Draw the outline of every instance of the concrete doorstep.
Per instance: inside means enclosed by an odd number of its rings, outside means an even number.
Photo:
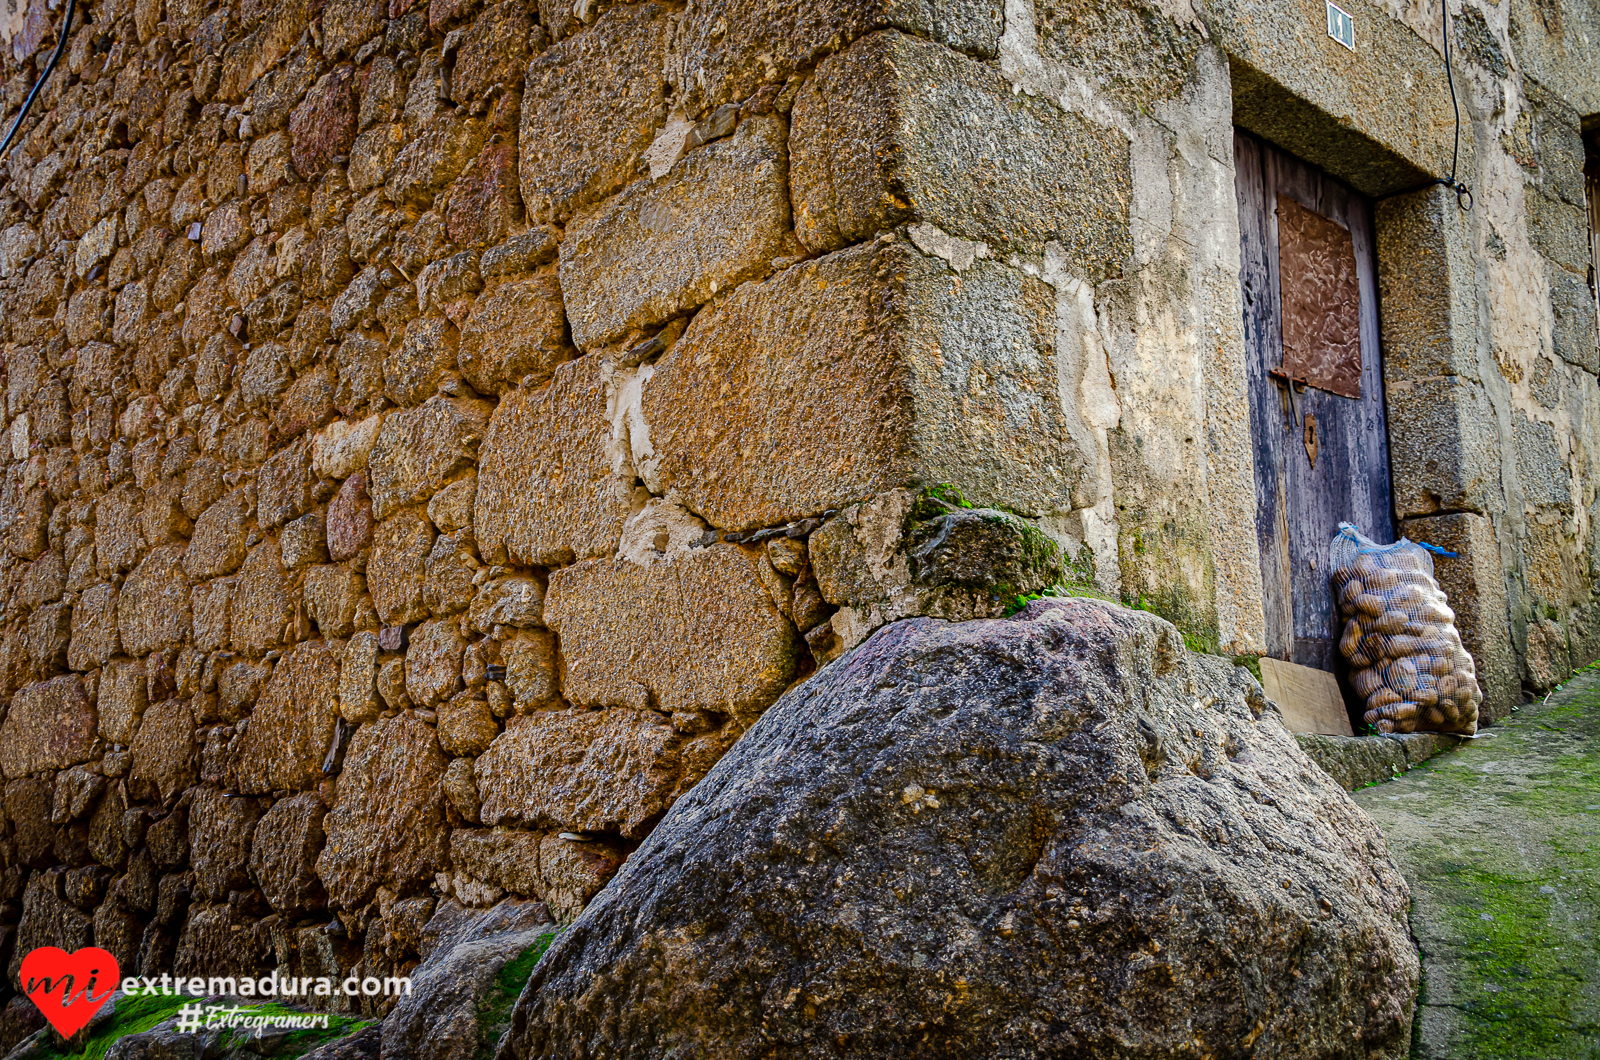
[[[1413,768],[1437,754],[1465,741],[1461,737],[1435,733],[1383,734],[1354,737],[1296,732],[1295,737],[1306,754],[1348,791],[1355,791],[1372,784],[1389,780]]]

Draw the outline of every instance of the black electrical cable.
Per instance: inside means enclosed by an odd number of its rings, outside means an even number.
[[[1451,57],[1451,38],[1448,13],[1448,0],[1441,0],[1441,23],[1446,73],[1453,107],[1455,126],[1451,173],[1447,180],[1436,179],[1434,183],[1448,187],[1455,191],[1461,208],[1468,211],[1472,208],[1473,200],[1471,192],[1465,183],[1457,183],[1457,167],[1459,159],[1460,129],[1461,123],[1458,98],[1453,80]]]
[[[65,48],[70,33],[75,6],[75,0],[69,0],[63,25],[57,45],[44,70],[26,98],[19,113],[0,148],[0,159],[7,154],[17,133],[28,114],[35,99],[55,68]]]
[[[1448,8],[1448,0],[1440,0],[1445,69],[1454,113],[1454,141],[1450,174],[1448,179],[1435,178],[1421,185],[1404,188],[1376,197],[1380,200],[1404,194],[1414,193],[1435,186],[1445,186],[1456,193],[1458,204],[1463,210],[1471,210],[1474,204],[1472,192],[1466,184],[1457,180],[1459,158],[1461,123],[1459,101],[1454,83],[1451,56],[1451,39]]]

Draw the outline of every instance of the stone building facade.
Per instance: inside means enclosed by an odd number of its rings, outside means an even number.
[[[1496,711],[1600,654],[1594,568],[1600,561],[1600,398],[1583,135],[1600,108],[1600,12],[1577,0],[1452,5],[1462,178],[1475,197],[1470,211],[1445,187],[1455,134],[1437,6],[1352,0],[1357,49],[1327,39],[1322,2],[1246,0],[688,0],[505,0],[96,0],[79,6],[66,51],[21,132],[0,184],[0,327],[5,377],[0,583],[0,763],[7,823],[0,844],[0,950],[11,974],[33,946],[99,944],[130,969],[390,974],[411,967],[435,907],[527,895],[572,918],[662,815],[786,689],[899,616],[998,616],[1014,596],[1064,579],[1160,612],[1213,653],[1256,654],[1266,642],[1244,356],[1233,129],[1243,127],[1374,198],[1395,513],[1401,530],[1462,554],[1443,574]],[[37,0],[6,15],[3,89],[8,123],[50,54],[62,13]]]

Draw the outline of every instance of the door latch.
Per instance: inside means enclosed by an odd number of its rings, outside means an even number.
[[[1303,380],[1295,379],[1279,369],[1269,369],[1267,373],[1279,387],[1281,408],[1285,417],[1284,428],[1287,432],[1299,425],[1300,414],[1295,401],[1295,393],[1304,393],[1307,383]]]

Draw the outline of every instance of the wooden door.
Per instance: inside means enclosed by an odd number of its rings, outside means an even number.
[[[1236,187],[1241,233],[1241,274],[1257,502],[1257,530],[1261,556],[1269,656],[1332,671],[1337,660],[1336,611],[1327,570],[1328,547],[1340,521],[1349,521],[1382,543],[1392,540],[1394,530],[1380,352],[1371,202],[1322,171],[1240,130],[1235,130]],[[1322,386],[1293,381],[1296,371],[1285,372],[1285,296],[1289,299],[1296,346],[1307,329],[1306,289],[1326,280],[1301,248],[1299,232],[1315,228],[1354,259],[1352,280],[1348,267],[1340,270],[1350,309],[1346,326],[1347,374],[1342,384],[1311,374]],[[1291,240],[1290,277],[1281,275],[1280,238]],[[1359,333],[1359,361],[1353,358]]]

